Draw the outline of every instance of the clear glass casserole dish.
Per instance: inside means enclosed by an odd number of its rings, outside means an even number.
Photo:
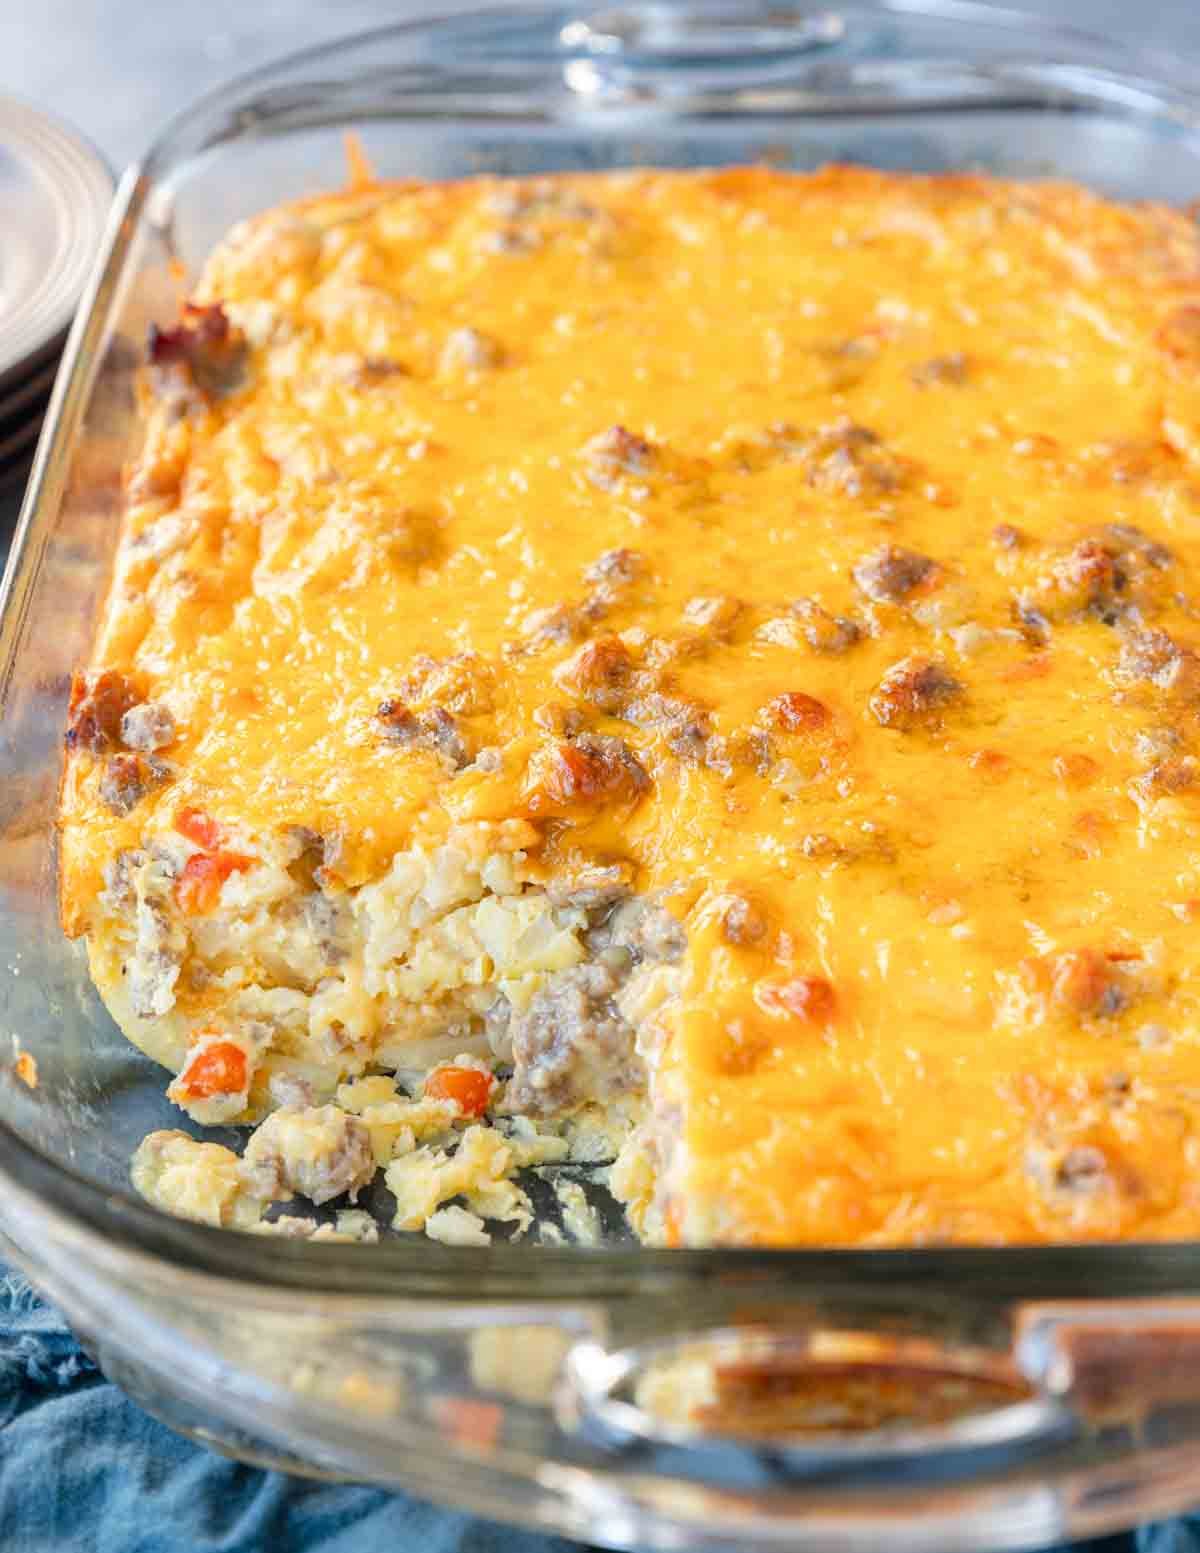
[[[338,186],[344,176],[343,131],[355,128],[381,177],[768,161],[801,169],[840,159],[888,168],[1066,175],[1113,195],[1185,202],[1200,188],[1200,86],[1173,67],[1010,13],[948,3],[725,4],[531,7],[390,28],[259,72],[187,111],[122,183],[102,260],[72,335],[5,579],[0,645],[0,1245],[60,1303],[110,1375],[170,1422],[242,1458],[367,1479],[617,1547],[905,1547],[1019,1547],[1116,1526],[1181,1507],[1200,1481],[1200,1251],[1195,1245],[846,1252],[653,1252],[614,1242],[598,1250],[511,1245],[460,1251],[400,1238],[367,1248],[268,1241],[172,1220],[135,1199],[127,1181],[129,1153],[148,1127],[170,1124],[159,1071],[119,1036],[58,925],[53,821],[69,674],[86,653],[115,542],[121,470],[137,432],[130,386],[148,325],[172,317],[177,284],[234,221],[284,199]],[[716,1402],[703,1429],[676,1417],[660,1399],[716,1376]],[[861,1405],[852,1421],[820,1409],[848,1376]]]

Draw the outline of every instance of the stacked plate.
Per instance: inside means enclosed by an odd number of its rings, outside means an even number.
[[[96,152],[59,123],[18,100],[0,97],[0,326],[0,485],[7,485],[25,474],[40,430],[64,339],[100,243],[112,196],[112,179]]]

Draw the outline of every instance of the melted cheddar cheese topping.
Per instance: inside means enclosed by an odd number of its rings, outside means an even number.
[[[1071,186],[829,170],[808,177],[764,170],[653,172],[360,189],[269,214],[236,231],[211,260],[177,333],[160,337],[111,596],[92,662],[170,708],[177,734],[159,773],[151,755],[69,759],[63,797],[63,901],[68,932],[88,931],[106,861],[194,808],[242,835],[300,827],[337,842],[326,863],[351,888],[378,879],[397,850],[477,820],[527,822],[530,853],[545,880],[619,863],[638,891],[658,891],[688,934],[678,1007],[651,1064],[653,1127],[665,1239],[793,1245],[1195,1237],[1200,1231],[1200,618],[1200,244],[1189,218],[1159,207],[1120,208]]]

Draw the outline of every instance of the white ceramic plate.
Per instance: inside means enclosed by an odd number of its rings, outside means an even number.
[[[102,236],[112,194],[112,176],[97,154],[65,127],[19,100],[0,96],[0,320],[0,402],[34,372],[34,367],[59,345],[75,309]]]

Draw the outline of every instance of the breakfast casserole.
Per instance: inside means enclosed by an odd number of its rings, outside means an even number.
[[[528,1179],[574,1161],[602,1165],[635,1233],[651,1244],[880,1245],[1200,1237],[1200,243],[1190,215],[1156,205],[1118,206],[1068,184],[830,169],[809,175],[749,168],[355,185],[239,225],[215,253],[172,326],[152,331],[140,385],[144,442],[130,468],[113,581],[91,661],[72,687],[60,816],[62,918],[124,1034],[174,1075],[166,1093],[195,1126],[152,1133],[132,1164],[138,1190],[174,1212],[260,1232],[365,1240],[393,1227],[464,1245],[540,1231]],[[590,1201],[558,1170],[579,1239],[597,1233]],[[241,1153],[197,1134],[228,1123],[254,1126]]]

